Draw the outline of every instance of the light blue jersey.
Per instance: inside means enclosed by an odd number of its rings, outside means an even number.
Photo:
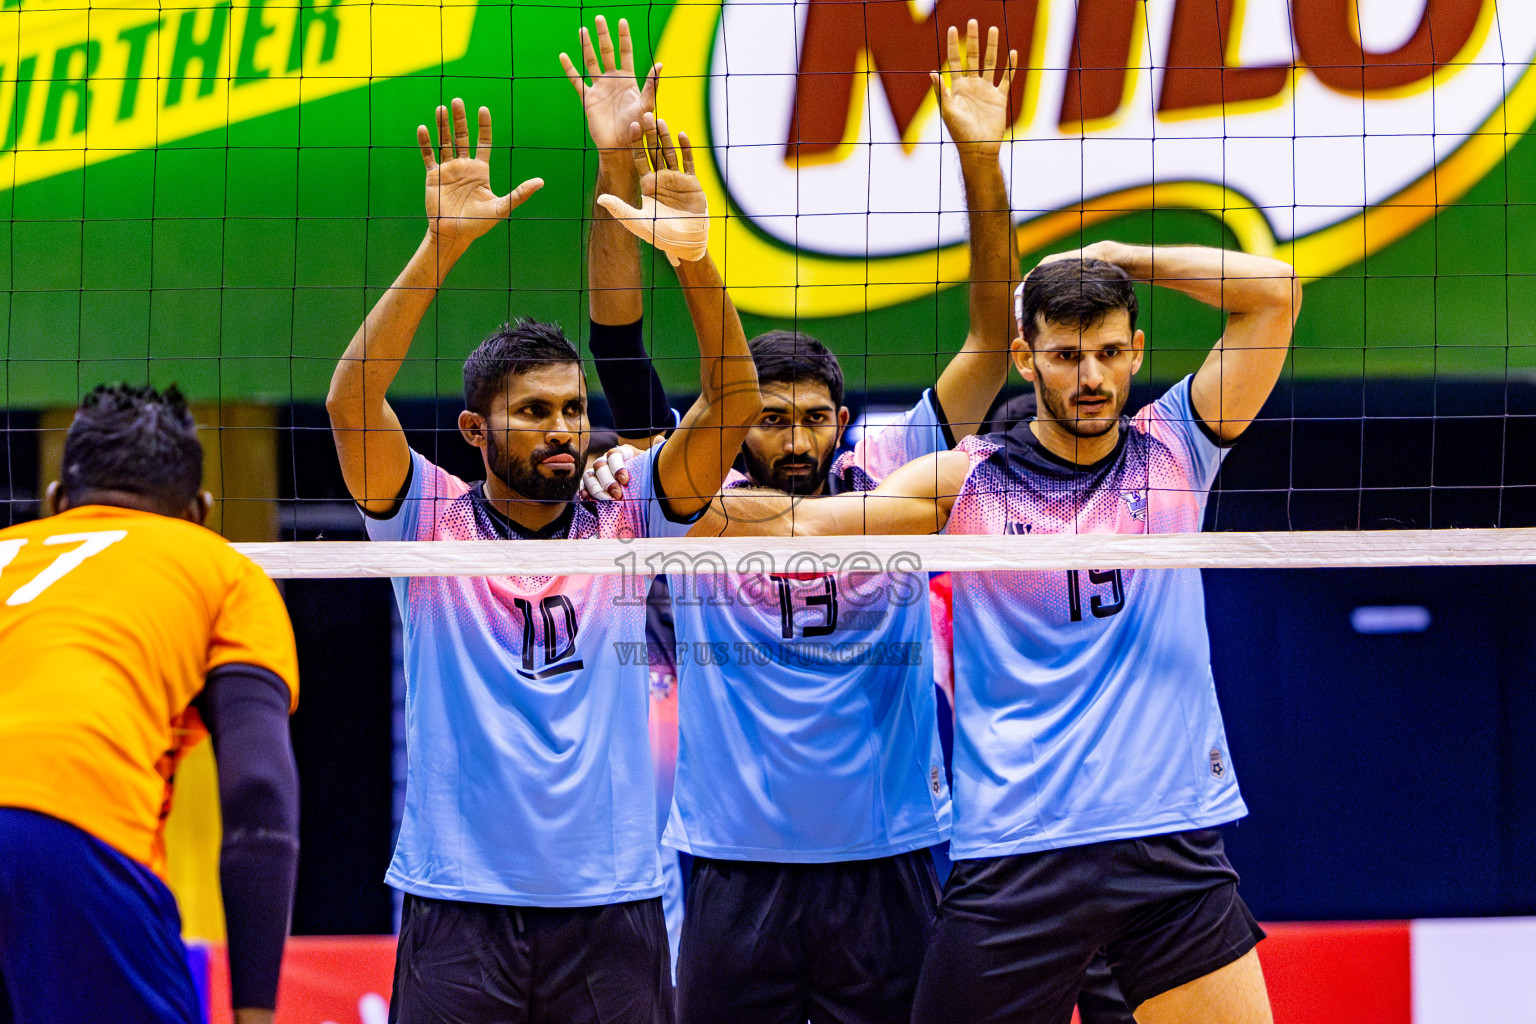
[[[1198,570],[1123,570],[1110,567],[1072,571],[953,573],[956,729],[954,763],[957,817],[951,855],[958,859],[1007,855],[1199,828],[1230,822],[1246,814],[1227,747],[1210,665],[1201,575]],[[971,457],[971,468],[945,530],[952,534],[1059,533],[1181,533],[1201,530],[1206,497],[1226,451],[1212,441],[1192,410],[1188,377],[1135,417],[1121,422],[1121,442],[1112,455],[1094,466],[1075,468],[1041,447],[1026,421],[1007,434],[967,438],[959,447]]]
[[[722,859],[779,862],[828,862],[880,858],[933,845],[948,837],[950,807],[936,720],[926,574],[920,571],[888,572],[871,557],[852,572],[821,573],[821,564],[807,564],[807,572],[773,575],[751,572],[670,576],[679,662],[679,744],[673,806],[663,841],[690,854]],[[948,447],[930,393],[898,423],[888,426],[837,462],[833,477],[858,489],[871,489],[885,474],[912,459]],[[915,555],[905,564],[914,569],[921,563]]]
[[[656,834],[655,786],[648,732],[648,669],[643,659],[615,657],[616,651],[644,645],[648,576],[412,578],[392,581],[404,621],[408,774],[403,822],[386,882],[408,893],[442,899],[540,907],[589,906],[653,897],[663,892]],[[536,535],[522,532],[483,499],[482,484],[467,485],[413,451],[411,477],[403,503],[393,517],[366,521],[373,540],[469,540],[645,536],[662,515],[651,495],[655,449],[632,460],[627,499],[597,506],[573,502],[563,517]]]

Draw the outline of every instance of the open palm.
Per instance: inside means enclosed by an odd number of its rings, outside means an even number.
[[[1007,64],[997,79],[998,30],[995,26],[989,29],[985,57],[980,52],[977,21],[973,20],[968,23],[965,45],[962,49],[957,29],[952,26],[948,31],[948,68],[950,79],[947,86],[936,71],[932,76],[943,119],[951,137],[957,144],[993,154],[998,152],[1008,128],[1009,97],[1016,63],[1016,53],[1010,50]]]
[[[706,254],[708,237],[708,210],[706,196],[696,175],[692,147],[686,135],[680,132],[675,146],[665,122],[647,113],[640,123],[632,124],[628,138],[641,188],[641,204],[639,208],[632,207],[618,197],[608,194],[600,195],[596,201],[628,230],[665,252],[675,266],[681,260],[698,260]]]
[[[626,151],[629,147],[630,129],[632,124],[641,122],[646,113],[654,114],[659,64],[652,67],[642,88],[637,85],[633,62],[633,49],[627,20],[619,21],[619,48],[616,56],[605,18],[596,17],[597,49],[584,26],[579,32],[586,77],[591,77],[590,85],[565,52],[560,55],[562,66],[581,100],[593,142],[600,151]]]
[[[439,240],[467,244],[487,232],[543,185],[542,179],[535,178],[524,182],[506,196],[497,196],[490,184],[491,117],[487,108],[480,108],[478,139],[471,152],[465,107],[461,99],[453,99],[451,116],[447,108],[439,107],[437,113],[439,152],[434,152],[430,133],[424,125],[418,127],[418,141],[426,170],[425,203],[430,229]]]

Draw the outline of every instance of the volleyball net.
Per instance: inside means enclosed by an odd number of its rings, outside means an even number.
[[[781,327],[815,334],[841,359],[856,433],[930,388],[965,337],[968,274],[966,190],[928,78],[943,61],[945,28],[974,17],[1019,55],[1002,158],[1024,270],[1046,255],[1109,238],[1154,245],[1205,244],[1282,258],[1307,282],[1306,303],[1279,388],[1216,482],[1203,537],[903,539],[927,569],[1076,565],[1351,565],[1525,563],[1536,513],[1536,343],[1528,334],[1536,281],[1525,241],[1536,227],[1536,152],[1526,140],[1536,113],[1536,8],[1492,0],[1421,3],[1259,0],[735,2],[629,4],[261,2],[10,0],[0,12],[0,251],[5,283],[3,382],[7,523],[35,516],[73,404],[100,380],[174,381],[199,404],[222,530],[234,540],[263,543],[358,537],[361,522],[341,485],[322,402],[342,348],[424,232],[415,126],[455,95],[496,117],[495,191],[537,174],[547,186],[468,254],[438,295],[390,391],[414,447],[469,479],[479,462],[456,428],[463,358],[495,325],[525,315],[559,323],[587,351],[587,240],[598,157],[557,55],[579,53],[578,28],[628,19],[637,71],[663,63],[657,112],[693,138],[715,225],[710,244],[750,335]],[[425,554],[389,545],[248,548],[275,575],[396,575],[477,572],[623,572],[619,562],[667,554],[656,541],[563,548],[527,543],[513,556],[468,547]],[[1221,313],[1161,287],[1139,289],[1149,348],[1132,403],[1149,401],[1199,365],[1222,328]],[[672,269],[646,249],[643,278],[647,347],[676,406],[699,386],[692,329]],[[879,546],[870,538],[758,542],[755,547],[841,558]],[[1015,373],[998,401],[1027,389]]]

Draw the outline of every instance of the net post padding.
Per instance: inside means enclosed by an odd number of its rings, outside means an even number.
[[[1186,568],[1320,568],[1536,564],[1536,528],[1364,531],[1321,531],[1139,535],[1105,534],[995,536],[889,536],[774,538],[712,538],[604,540],[247,543],[232,545],[275,578],[502,576],[552,576],[666,572],[718,572],[721,566],[752,572],[1054,570],[1112,567],[1127,569]]]

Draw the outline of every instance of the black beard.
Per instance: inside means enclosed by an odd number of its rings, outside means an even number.
[[[742,453],[748,476],[753,484],[778,490],[796,496],[814,495],[825,483],[831,466],[831,455],[824,456],[818,463],[807,457],[783,456],[767,466],[753,455],[750,449],[744,447]],[[812,466],[812,473],[800,475],[789,474],[781,471],[788,466]]]
[[[499,446],[493,432],[487,431],[487,460],[490,472],[515,494],[530,500],[550,502],[570,502],[575,496],[582,476],[576,472],[563,475],[545,476],[539,473],[537,467],[545,459],[558,454],[570,454],[576,461],[575,466],[581,466],[576,448],[569,444],[540,446],[533,451],[527,461],[514,461],[510,454]]]
[[[1068,414],[1057,394],[1042,386],[1039,390],[1041,402],[1054,420],[1067,432],[1079,438],[1096,438],[1108,433],[1118,422],[1120,412],[1123,408],[1123,401],[1113,415],[1102,419],[1083,420]]]

